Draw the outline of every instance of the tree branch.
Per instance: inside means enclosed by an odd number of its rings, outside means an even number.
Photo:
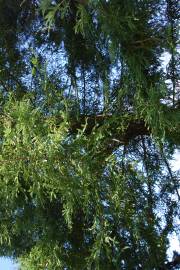
[[[123,144],[126,142],[127,143],[132,139],[140,135],[150,135],[150,132],[146,126],[144,120],[130,120],[128,125],[127,126],[124,131],[119,131],[118,126],[119,128],[120,124],[119,126],[121,119],[119,116],[119,122],[117,121],[110,124],[110,129],[115,132],[112,135],[112,139],[117,140]],[[84,131],[86,135],[90,135],[92,132],[94,128],[98,128],[107,123],[107,121],[111,120],[113,119],[113,115],[96,115],[86,116],[82,116],[81,115],[77,121],[72,120],[71,124],[70,131],[71,134],[75,134],[77,133],[79,129],[81,129],[86,125],[85,129]],[[118,117],[115,118],[118,119]]]

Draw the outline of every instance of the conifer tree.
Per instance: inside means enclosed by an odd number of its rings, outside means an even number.
[[[173,258],[168,258],[169,241],[171,234],[179,232],[178,224],[180,192],[179,181],[179,171],[173,171],[171,164],[173,155],[180,145],[180,102],[178,48],[179,4],[177,0],[120,0],[40,0],[8,0],[0,2],[0,50],[0,180],[0,256],[10,256],[19,262],[21,270],[81,270],[85,269],[150,270],[178,269],[180,262],[180,256],[176,251]],[[162,59],[165,55],[171,59],[165,68]]]

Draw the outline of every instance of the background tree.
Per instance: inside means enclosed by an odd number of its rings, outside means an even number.
[[[179,197],[179,172],[173,172],[170,165],[173,153],[180,145],[179,77],[178,54],[178,1],[158,0],[146,1],[124,0],[54,1],[47,0],[37,1],[17,1],[9,0],[0,2],[1,19],[0,24],[1,31],[0,44],[1,53],[0,62],[1,115],[0,138],[0,172],[1,182],[0,231],[0,254],[13,257],[19,260],[22,270],[37,269],[123,269],[174,269],[179,267],[179,256],[176,252],[171,262],[167,261],[167,250],[169,246],[169,235],[173,232],[178,232],[177,222]],[[165,72],[162,62],[162,55],[168,52],[172,57]]]

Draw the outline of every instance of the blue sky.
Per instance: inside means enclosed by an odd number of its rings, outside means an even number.
[[[0,256],[0,270],[18,270],[17,265],[10,260],[11,259],[5,258],[1,258]]]

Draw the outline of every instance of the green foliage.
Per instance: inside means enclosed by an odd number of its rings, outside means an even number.
[[[51,0],[47,0],[47,1],[42,0],[40,6],[40,10],[41,10],[46,22],[46,24],[49,29],[53,26],[55,17],[58,11],[61,15],[61,18],[64,18],[66,14],[68,9],[69,9],[69,1],[62,1],[58,4],[57,5],[53,5]]]
[[[2,30],[0,45],[2,53],[0,60],[0,217],[0,255],[13,257],[19,261],[21,270],[45,269],[49,270],[114,269],[130,270],[134,269],[157,270],[167,268],[167,252],[171,233],[179,232],[175,222],[178,216],[179,190],[179,172],[173,172],[170,163],[174,152],[180,143],[180,119],[176,57],[177,57],[176,13],[172,12],[175,4],[166,5],[164,1],[120,1],[114,0],[90,1],[50,1],[42,0],[40,4],[31,0],[0,3],[0,10],[4,19],[0,26]],[[162,53],[167,50],[172,54],[167,72],[164,71],[161,61]],[[7,29],[14,33],[11,41],[7,38]],[[6,15],[7,11],[12,14],[13,22]]]
[[[57,244],[56,246],[55,246],[49,243],[48,242],[45,246],[44,243],[35,246],[30,253],[28,258],[26,257],[20,259],[21,267],[20,269],[23,270],[30,270],[28,269],[35,270],[37,269],[42,270],[47,268],[50,269],[63,269],[63,264],[60,259],[61,257],[61,251]],[[51,256],[49,256],[49,253],[51,253]]]

